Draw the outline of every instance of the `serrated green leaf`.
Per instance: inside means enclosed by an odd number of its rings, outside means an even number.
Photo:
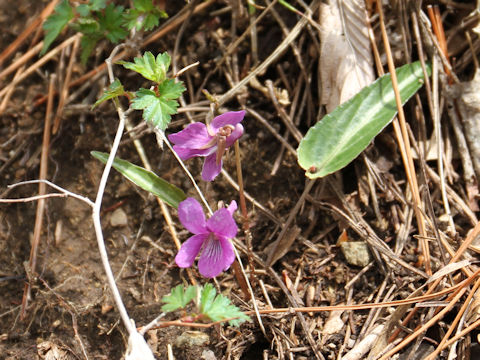
[[[127,31],[122,27],[123,21],[123,12],[124,8],[121,6],[115,6],[114,4],[110,4],[105,8],[104,13],[98,13],[98,17],[100,25],[103,31],[104,36],[113,43],[116,43],[123,39],[128,35],[128,31]]]
[[[154,6],[152,0],[133,0],[133,7],[137,10],[141,12],[148,12],[154,9]]]
[[[136,97],[132,100],[131,109],[144,110],[142,115],[143,119],[162,131],[166,129],[170,121],[172,115],[177,112],[178,102],[174,100],[170,100],[161,95],[158,97],[154,91],[147,89],[141,89],[135,93]]]
[[[144,31],[149,31],[153,29],[159,25],[160,18],[168,18],[168,16],[166,12],[159,10],[154,12],[149,14],[145,14],[143,21],[141,24],[141,29],[146,30]]]
[[[90,12],[90,6],[87,4],[79,4],[75,9],[75,10],[81,17],[85,17],[89,16]]]
[[[170,295],[163,296],[162,301],[166,304],[162,306],[162,311],[169,312],[179,309],[184,309],[188,304],[192,300],[195,298],[197,289],[195,286],[188,286],[185,292],[183,285],[179,285],[172,289]]]
[[[117,62],[122,65],[126,68],[136,72],[140,74],[147,79],[155,82],[159,84],[163,82],[166,78],[166,74],[170,65],[171,59],[167,52],[162,53],[157,55],[156,60],[154,56],[151,52],[145,52],[143,57],[138,57],[134,58],[134,63],[122,61]]]
[[[68,0],[64,0],[56,6],[54,12],[46,20],[43,25],[43,28],[45,32],[45,36],[43,46],[40,55],[43,55],[47,50],[53,41],[57,38],[60,33],[68,23],[74,16],[73,10],[70,6]]]
[[[159,24],[159,19],[162,18],[169,17],[165,12],[154,5],[152,0],[133,0],[133,8],[129,9],[124,18],[125,24],[129,30],[133,29],[135,27],[137,31],[142,29],[147,31],[152,29]]]
[[[176,99],[178,99],[185,90],[186,90],[182,82],[175,82],[175,80],[168,79],[159,84],[158,87],[158,92],[160,95],[162,97],[169,100]]]
[[[107,0],[90,0],[90,7],[92,11],[98,11],[106,8],[107,4]]]
[[[125,92],[124,88],[119,79],[115,79],[115,81],[109,85],[108,89],[104,92],[102,96],[98,99],[92,107],[92,110],[97,106],[107,100],[112,99],[125,94]]]
[[[393,89],[389,73],[379,78],[372,84],[364,88],[352,98],[338,107],[312,127],[308,131],[298,148],[298,162],[303,169],[307,170],[306,176],[312,179],[328,175],[344,167],[359,155],[382,129],[391,122],[397,112],[397,108]],[[403,104],[421,88],[424,80],[424,75],[419,61],[399,67],[396,71],[398,82],[398,86]],[[431,67],[427,66],[428,72],[431,73]]]
[[[81,54],[80,59],[82,64],[86,64],[88,58],[95,47],[95,46],[101,37],[100,36],[92,35],[86,35],[82,36],[80,44],[81,44]]]
[[[200,298],[200,313],[209,318],[213,322],[225,320],[231,318],[238,318],[233,320],[229,320],[229,324],[233,326],[238,326],[243,322],[251,319],[237,307],[235,305],[231,304],[229,299],[221,294],[216,295],[216,291],[212,284],[206,284],[203,289]]]
[[[203,287],[200,297],[200,306],[199,306],[201,314],[206,314],[206,313],[210,307],[211,307],[216,294],[216,290],[213,286],[212,284],[208,283]]]
[[[162,179],[152,172],[116,157],[113,163],[113,167],[129,180],[141,188],[153,194],[158,197],[166,203],[175,208],[178,208],[178,203],[186,199],[186,195],[182,190]],[[104,163],[107,161],[109,154],[101,152],[93,151],[90,153],[96,158]]]

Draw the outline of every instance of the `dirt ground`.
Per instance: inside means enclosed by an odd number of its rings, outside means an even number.
[[[259,309],[362,304],[399,300],[422,294],[424,264],[408,181],[392,126],[387,127],[361,156],[341,171],[315,182],[308,192],[309,182],[285,142],[295,150],[299,142],[281,119],[286,116],[292,120],[301,135],[327,111],[321,103],[320,36],[317,27],[307,23],[286,50],[251,82],[240,88],[222,110],[246,109],[245,133],[240,142],[245,190],[262,208],[247,200],[252,238],[252,251],[258,258],[254,272],[247,266]],[[75,198],[46,199],[36,273],[31,275],[28,264],[36,219],[37,201],[0,204],[0,359],[122,359],[129,338],[115,308],[100,259],[89,207]],[[386,325],[381,336],[391,336],[403,315],[391,320],[396,308],[263,314],[261,326],[255,318],[237,328],[222,325],[209,328],[165,327],[149,331],[145,337],[158,359],[340,359],[379,325]],[[164,34],[145,47],[140,44],[158,28],[135,39],[139,51],[170,52],[178,69],[199,60],[199,65],[182,76],[187,88],[184,101],[166,133],[179,130],[191,120],[203,121],[210,105],[201,90],[220,96],[268,58],[302,17],[277,3],[257,24],[258,54],[252,54],[246,1],[193,2],[204,7],[171,26],[159,25]],[[101,217],[110,262],[130,317],[141,327],[161,314],[162,299],[175,285],[192,281],[174,262],[177,249],[157,201],[112,170],[104,198]],[[50,138],[47,179],[67,190],[94,200],[103,168],[89,151],[109,151],[119,119],[112,103],[106,103],[92,111],[90,107],[100,95],[107,80],[106,73],[69,89],[70,97],[62,113],[60,130]],[[70,56],[68,52],[55,57],[14,87],[0,117],[0,198],[27,198],[38,194],[38,184],[7,188],[11,184],[39,178],[49,74],[56,73],[60,90]],[[440,93],[445,174],[455,231],[450,231],[443,204],[437,159],[415,159],[434,272],[445,268],[441,246],[457,250],[477,222],[477,180],[467,182],[455,132],[447,111],[447,91],[442,87]],[[472,81],[475,63],[463,31],[470,33],[475,53],[480,41],[473,29],[479,20],[470,1],[439,1],[454,71],[461,81]],[[451,325],[457,329],[454,319],[470,293],[476,302],[475,248],[465,255],[474,280],[466,286],[467,291],[445,316],[397,351],[401,359],[423,359],[438,346]],[[411,17],[415,7],[407,1],[394,1],[384,9],[396,65],[419,59]],[[195,197],[196,193],[168,149],[159,149],[154,135],[142,123],[140,112],[131,112],[128,117],[137,128],[134,134],[141,141],[155,173]],[[9,47],[50,2],[21,0],[14,2],[0,1],[0,53]],[[425,88],[404,107],[415,146],[430,138],[434,129]],[[238,192],[223,174],[211,184],[200,181],[201,159],[186,162],[210,204],[238,199]],[[231,269],[216,278],[216,287],[244,311],[253,311],[252,301],[244,296]],[[86,64],[74,61],[72,82],[101,65],[114,46],[102,42]],[[364,266],[353,265],[339,246],[341,241],[369,243],[370,256]],[[459,359],[479,359],[478,331],[473,328],[460,339],[455,350]],[[436,315],[426,307],[419,307],[411,320],[400,327],[395,344]],[[132,141],[125,135],[117,156],[140,165],[141,160]],[[29,49],[34,33],[0,64],[0,73]],[[114,73],[130,89],[147,85],[118,65]],[[274,103],[266,81],[288,92],[289,105]],[[166,10],[172,20],[190,7],[186,2],[166,1]],[[371,20],[383,66],[388,71],[376,14]],[[404,265],[380,253],[370,240],[378,238]],[[175,210],[169,209],[181,242],[191,236],[180,224]],[[225,170],[236,179],[233,150],[225,157]],[[25,317],[20,316],[26,282],[32,286]],[[314,7],[313,21],[319,21],[316,2],[291,2],[305,13],[304,5]],[[462,322],[463,329],[478,320],[477,312],[471,310]],[[450,269],[450,281],[458,283],[468,276]],[[0,75],[0,89],[7,87],[13,76]],[[75,33],[71,30],[62,34],[52,48]],[[206,283],[194,266],[191,273],[198,283]],[[228,53],[229,46],[246,32],[246,36]],[[440,247],[435,240],[439,232],[446,239]],[[259,15],[269,2],[257,2]],[[446,303],[452,300],[445,296],[431,300]],[[25,70],[41,57],[36,56],[26,64]],[[239,232],[238,242],[245,243],[245,233]],[[446,360],[450,347],[437,357]],[[448,83],[440,66],[442,86]],[[250,258],[242,251],[243,262],[247,265]],[[171,313],[164,320],[174,320],[178,314]],[[445,281],[435,291],[449,287]],[[187,111],[187,104],[201,109]],[[127,215],[120,225],[114,220]]]

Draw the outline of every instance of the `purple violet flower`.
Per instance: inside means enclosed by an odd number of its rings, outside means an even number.
[[[179,204],[178,209],[178,214],[180,221],[187,230],[194,234],[184,242],[175,258],[177,265],[182,268],[187,268],[192,266],[197,255],[201,253],[198,263],[198,267],[201,274],[208,278],[216,277],[219,273],[228,269],[235,259],[234,249],[230,240],[237,235],[238,228],[233,218],[233,214],[237,207],[236,201],[232,201],[228,207],[219,209],[207,220],[206,219],[201,205],[195,198],[188,198]]]
[[[202,174],[202,179],[206,181],[211,181],[220,173],[222,166],[222,157],[226,149],[233,145],[236,140],[242,136],[243,132],[243,127],[240,123],[243,119],[245,115],[245,111],[238,111],[236,112],[228,112],[214,118],[208,125],[198,122],[190,124],[183,130],[177,133],[169,135],[168,138],[174,144],[173,148],[182,160],[186,160],[197,156],[202,157],[206,157],[203,167]]]

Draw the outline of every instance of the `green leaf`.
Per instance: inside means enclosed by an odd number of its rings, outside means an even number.
[[[388,125],[397,113],[397,109],[390,73],[379,78],[372,84],[363,89],[351,99],[341,105],[308,130],[307,134],[300,143],[298,150],[298,161],[301,167],[306,170],[306,176],[312,179],[325,176],[342,168],[348,164],[360,154],[383,128]],[[424,80],[424,75],[419,61],[396,69],[398,80],[398,86],[403,104],[421,88]],[[428,64],[427,71],[431,73],[431,68]]]
[[[141,89],[135,93],[136,97],[132,100],[131,109],[144,110],[142,115],[143,119],[162,131],[166,129],[170,121],[172,115],[177,112],[178,102],[162,95],[157,95],[154,91],[146,89]],[[170,96],[171,92],[166,95]]]
[[[60,33],[68,23],[74,16],[73,10],[70,6],[68,0],[64,0],[56,6],[54,12],[46,20],[43,25],[45,33],[44,43],[40,55],[43,55],[47,50],[53,41],[57,38]]]
[[[75,10],[81,17],[85,17],[89,16],[90,12],[90,6],[87,4],[81,4],[77,6]]]
[[[92,110],[97,106],[107,100],[112,99],[125,94],[125,92],[124,88],[119,79],[115,79],[115,81],[109,85],[108,89],[104,92],[102,96],[98,99],[92,107]]]
[[[113,167],[129,180],[141,188],[150,192],[174,208],[178,208],[178,204],[186,198],[185,194],[182,190],[162,179],[152,172],[121,159],[115,158],[113,165]],[[109,155],[108,153],[93,151],[90,153],[96,158],[106,164]]]
[[[80,16],[84,17],[88,17],[92,11],[95,12],[102,10],[107,6],[106,1],[107,0],[90,0],[89,3],[85,4],[81,4],[77,6],[75,10]]]
[[[161,53],[163,54],[158,54],[156,60],[152,52],[145,52],[143,57],[138,57],[134,58],[134,63],[122,61],[117,62],[122,65],[126,68],[134,71],[140,74],[147,79],[155,82],[158,84],[162,83],[166,78],[166,74],[170,65],[171,59],[167,52]]]
[[[90,7],[92,11],[98,11],[106,8],[107,4],[106,5],[107,0],[90,0]]]
[[[86,35],[82,36],[80,43],[81,45],[81,54],[80,59],[82,64],[86,64],[88,58],[95,47],[97,43],[101,38],[101,37],[102,36],[93,34],[91,35]]]
[[[170,100],[174,99],[178,99],[185,90],[186,90],[182,82],[175,82],[174,80],[168,79],[159,84],[158,88],[158,92],[162,98],[164,98]]]
[[[154,6],[152,0],[133,0],[133,8],[138,11],[143,12],[148,12],[153,10],[154,8]]]
[[[194,286],[188,286],[185,292],[183,285],[179,285],[173,288],[170,295],[167,295],[162,298],[162,302],[166,303],[162,307],[162,311],[169,312],[176,310],[180,308],[183,309],[187,306],[189,302],[195,298],[198,289]]]
[[[104,13],[99,12],[98,15],[99,22],[102,29],[104,35],[107,39],[113,43],[116,43],[123,39],[128,35],[128,31],[122,28],[123,20],[123,12],[124,8],[121,6],[116,6],[113,4],[109,4],[105,9]]]
[[[233,326],[238,326],[243,322],[251,319],[237,307],[235,305],[231,304],[229,299],[221,294],[216,295],[216,291],[212,284],[206,284],[203,289],[200,298],[200,312],[214,322],[232,318],[238,318],[233,320],[229,320],[229,324]]]
[[[124,18],[124,23],[130,31],[135,27],[137,31],[142,29],[147,31],[152,29],[159,24],[159,19],[168,17],[168,15],[153,4],[152,0],[133,0],[133,8],[129,9]]]
[[[100,35],[100,24],[94,19],[90,17],[81,17],[77,19],[76,18],[76,22],[71,24],[71,26],[75,31],[80,32],[84,34],[96,34]]]

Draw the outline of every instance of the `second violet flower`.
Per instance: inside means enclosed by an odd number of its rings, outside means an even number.
[[[179,204],[178,209],[179,220],[187,230],[194,234],[184,242],[175,258],[177,265],[182,268],[192,267],[196,257],[200,252],[200,257],[198,263],[199,272],[204,276],[208,278],[212,278],[217,276],[221,272],[228,269],[235,259],[234,249],[230,239],[234,238],[238,232],[238,228],[232,214],[237,208],[237,203],[233,200],[227,208],[221,208],[215,212],[208,220],[206,220],[202,207],[196,199],[192,198],[188,198]]]
[[[186,160],[195,157],[205,157],[202,173],[202,179],[206,181],[211,181],[220,173],[222,166],[222,157],[226,149],[233,145],[243,134],[243,127],[240,123],[243,119],[245,115],[245,111],[238,111],[236,112],[228,112],[214,118],[208,125],[198,122],[190,124],[183,130],[177,133],[169,135],[168,138],[174,145],[174,149],[182,160]]]

